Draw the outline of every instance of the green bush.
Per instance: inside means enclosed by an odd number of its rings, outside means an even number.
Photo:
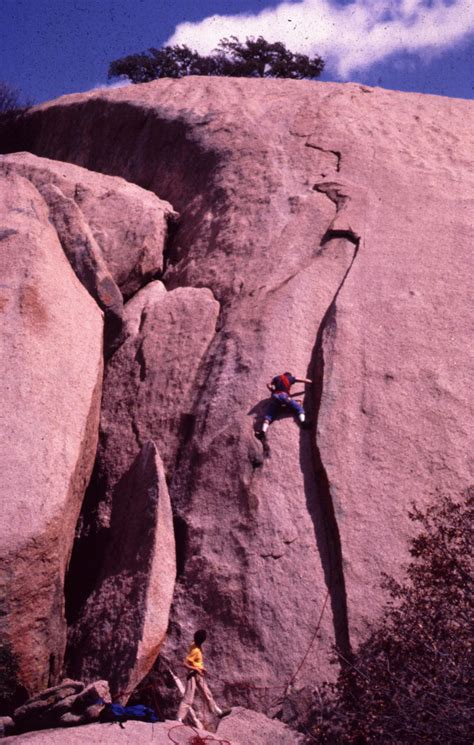
[[[459,501],[444,497],[424,513],[415,508],[409,517],[421,525],[421,532],[411,543],[412,560],[407,571],[407,578],[402,584],[385,577],[390,599],[380,624],[343,669],[336,684],[325,688],[309,720],[310,741],[330,745],[469,745],[473,742],[472,665],[473,615],[472,578],[473,513],[474,491],[471,487]]]

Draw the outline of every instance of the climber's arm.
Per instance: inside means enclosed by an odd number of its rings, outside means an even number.
[[[186,659],[183,663],[183,666],[188,669],[199,674],[199,675],[203,675],[207,672],[205,668],[204,667],[200,668],[188,663]]]

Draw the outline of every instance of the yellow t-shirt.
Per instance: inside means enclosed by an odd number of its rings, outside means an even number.
[[[193,667],[197,669],[203,669],[204,665],[203,660],[203,655],[201,649],[193,643],[190,647],[188,654],[186,658],[186,663]]]

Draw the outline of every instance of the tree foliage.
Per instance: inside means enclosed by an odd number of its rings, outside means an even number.
[[[390,594],[390,601],[380,624],[341,673],[337,684],[326,689],[311,719],[312,742],[336,745],[432,745],[467,744],[473,742],[472,667],[472,628],[473,610],[472,587],[472,554],[474,489],[469,489],[461,502],[443,498],[425,514],[415,509],[410,517],[421,524],[422,530],[411,546],[412,561],[409,566],[407,580],[401,584],[388,577],[385,582]]]
[[[240,42],[236,36],[221,39],[213,55],[202,56],[185,45],[166,46],[159,49],[151,48],[146,52],[129,55],[114,61],[109,65],[108,79],[126,77],[133,83],[141,83],[164,77],[179,78],[191,75],[244,77],[261,77],[301,79],[318,77],[324,69],[324,61],[318,56],[310,58],[306,55],[290,52],[282,42],[270,43],[260,36],[256,39],[249,36],[245,42]]]

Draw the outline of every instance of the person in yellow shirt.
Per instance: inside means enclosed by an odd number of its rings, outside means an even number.
[[[204,665],[202,646],[207,636],[206,630],[201,629],[195,632],[193,642],[190,647],[188,654],[183,664],[187,670],[186,688],[178,710],[177,719],[180,723],[183,721],[193,704],[196,691],[197,688],[202,696],[209,710],[217,716],[220,717],[224,715],[223,709],[218,707],[204,678],[207,671]]]

